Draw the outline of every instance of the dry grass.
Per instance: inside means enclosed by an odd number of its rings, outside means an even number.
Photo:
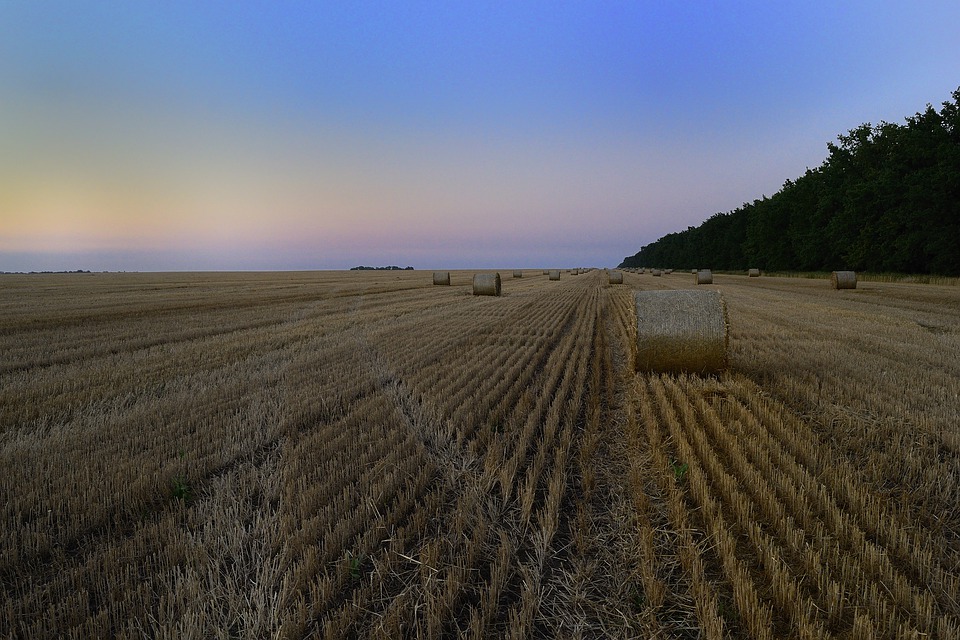
[[[91,274],[0,277],[0,463],[7,474],[0,488],[0,637],[306,638],[577,637],[655,638],[958,637],[960,629],[960,385],[960,293],[957,288],[861,282],[858,289],[840,297],[813,280],[719,276],[731,319],[730,370],[716,377],[636,373],[637,328],[632,289],[673,285],[626,271],[623,287],[610,287],[602,270],[559,282],[519,278],[496,304],[470,295],[471,271],[455,274],[463,286],[434,287],[421,271],[260,274]]]

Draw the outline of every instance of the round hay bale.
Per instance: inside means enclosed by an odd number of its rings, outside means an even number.
[[[560,270],[552,270],[550,271],[549,272],[549,280],[554,281],[559,281],[560,279]]]
[[[618,271],[610,271],[608,276],[609,284],[623,284],[623,276],[622,272]]]
[[[760,270],[757,268],[750,268],[748,271],[748,277],[759,277],[760,275]]]
[[[663,272],[666,274],[671,274],[673,273],[673,269],[665,269]]]
[[[578,275],[580,274],[580,270],[578,269],[573,269],[571,273],[573,274],[571,275]]]
[[[653,276],[658,277],[660,277],[662,274],[661,270],[657,269],[653,269],[651,272]]]
[[[514,270],[513,273],[513,278],[522,278],[523,274],[522,270]]]
[[[549,275],[550,271],[546,269],[543,270],[543,275]]]
[[[450,285],[450,275],[448,271],[434,271],[433,274],[433,285]]]
[[[698,270],[696,269],[692,269],[691,272],[691,274],[697,274]]]
[[[727,368],[728,323],[726,306],[719,290],[671,290],[667,291],[639,291],[634,294],[637,319],[637,370],[661,372],[715,373]]]
[[[856,273],[853,271],[833,271],[831,275],[831,281],[833,289],[856,289],[857,282]]]
[[[700,285],[703,284],[713,284],[713,280],[712,273],[709,269],[705,269],[697,272],[695,277],[696,279],[696,284]]]
[[[499,273],[493,274],[475,274],[473,280],[473,295],[501,296],[501,278]]]

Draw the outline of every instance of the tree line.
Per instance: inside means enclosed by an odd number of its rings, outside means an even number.
[[[846,269],[877,272],[960,275],[960,87],[938,111],[928,104],[925,110],[905,119],[905,124],[863,124],[828,144],[829,155],[821,165],[795,180],[787,180],[776,194],[746,203],[733,211],[715,214],[698,226],[666,235],[623,260],[622,267],[658,266],[736,270],[758,268],[773,271],[812,271]]]

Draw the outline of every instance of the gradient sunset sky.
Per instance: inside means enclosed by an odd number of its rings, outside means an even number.
[[[342,269],[362,264],[437,268],[613,266],[648,242],[775,191],[827,157],[826,143],[864,122],[897,121],[944,100],[960,85],[960,2],[887,1],[369,2],[24,1],[0,1],[0,271],[59,270],[193,270]]]

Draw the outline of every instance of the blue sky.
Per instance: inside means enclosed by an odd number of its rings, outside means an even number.
[[[387,264],[433,268],[613,265],[648,242],[774,191],[824,160],[827,142],[863,122],[900,121],[931,103],[938,106],[960,83],[959,2],[343,2],[8,2],[0,3],[0,270],[90,269],[95,270],[314,269]]]

